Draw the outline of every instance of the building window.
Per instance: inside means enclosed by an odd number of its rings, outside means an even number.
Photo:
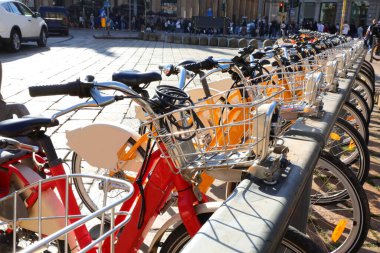
[[[335,24],[336,15],[337,7],[337,3],[321,3],[320,16],[319,21],[323,23],[323,24],[327,24],[332,25],[330,24]]]
[[[361,26],[366,25],[367,19],[367,14],[369,5],[368,1],[353,1],[351,5],[350,24],[355,24],[355,26]]]
[[[163,13],[172,14],[176,14],[177,12],[177,0],[162,0],[161,3],[161,10]]]
[[[307,2],[305,2],[304,5],[304,12],[303,19],[308,22],[314,22],[315,12],[315,3]]]

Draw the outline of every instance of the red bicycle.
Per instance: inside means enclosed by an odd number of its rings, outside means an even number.
[[[197,181],[199,173],[193,170],[186,170],[189,166],[188,144],[201,132],[203,137],[207,136],[207,131],[203,131],[201,123],[192,109],[192,102],[186,93],[174,87],[159,86],[155,96],[151,99],[143,98],[121,82],[83,82],[79,81],[62,85],[31,87],[29,92],[33,96],[58,95],[69,95],[81,97],[91,97],[93,100],[78,104],[49,117],[26,117],[0,122],[0,135],[12,138],[26,137],[41,147],[38,163],[34,160],[38,155],[32,154],[12,159],[10,164],[27,164],[28,159],[32,158],[33,162],[32,170],[36,173],[55,177],[49,187],[43,187],[41,183],[34,191],[36,202],[30,204],[42,203],[44,189],[57,189],[65,211],[64,218],[67,226],[50,233],[44,233],[39,229],[30,232],[38,234],[36,242],[25,248],[23,252],[33,252],[44,247],[47,243],[64,238],[64,250],[73,252],[79,249],[85,252],[101,251],[106,252],[135,252],[139,250],[145,236],[156,217],[176,200],[184,231],[178,240],[167,240],[162,243],[160,252],[178,252],[199,229],[220,203],[207,202],[207,197],[197,189]],[[109,216],[111,221],[109,231],[101,224],[88,231],[86,223],[94,214],[82,215],[71,188],[70,181],[61,178],[65,173],[62,162],[58,157],[50,139],[45,133],[45,128],[58,126],[57,116],[86,107],[105,106],[125,98],[132,99],[142,107],[149,117],[149,126],[151,130],[151,137],[148,142],[143,164],[136,178],[132,183],[134,191],[121,205],[118,216],[108,211],[111,207],[102,208],[96,211],[95,216]],[[291,228],[285,234],[281,245],[296,252],[324,252],[304,235]],[[2,180],[1,185],[8,188],[5,192],[28,200],[31,196],[19,195],[18,191],[12,193],[10,180]],[[3,173],[5,179],[17,174],[21,167],[13,170],[6,169]],[[123,95],[103,95],[100,90],[110,90],[119,91]],[[14,226],[12,250],[16,252],[17,232]],[[25,188],[32,184],[31,178],[25,177],[25,181],[18,187]],[[74,233],[75,245],[70,245],[69,233]],[[243,87],[242,94],[248,94],[253,87]],[[201,150],[205,143],[198,140],[196,150]],[[226,112],[232,106],[227,100],[224,106]],[[102,185],[103,189],[119,189],[114,186],[108,187]],[[14,225],[19,221],[17,215],[12,220]],[[39,221],[49,217],[37,216]],[[149,251],[156,252],[158,244]],[[208,160],[204,157],[197,162]],[[246,128],[247,121],[241,123]],[[152,144],[152,138],[158,142]],[[185,72],[184,67],[179,70]],[[39,166],[45,162],[44,167]],[[178,226],[176,231],[182,227]]]

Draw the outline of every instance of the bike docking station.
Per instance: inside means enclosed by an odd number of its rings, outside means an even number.
[[[351,89],[367,52],[359,48],[356,55],[349,58],[353,64],[341,64],[341,70],[338,80],[338,88],[332,92],[323,92],[323,113],[320,118],[307,117],[300,117],[296,121],[281,138],[284,146],[288,147],[287,159],[290,163],[275,184],[270,184],[253,177],[242,180],[232,193],[213,214],[181,252],[187,253],[194,252],[276,252],[288,226],[290,225],[305,233],[309,208],[313,169],[317,164],[319,156],[322,151],[340,111],[343,105],[349,98]]]

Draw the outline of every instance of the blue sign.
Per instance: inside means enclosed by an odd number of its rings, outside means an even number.
[[[106,8],[110,8],[111,6],[109,1],[104,1],[104,7]]]
[[[210,7],[207,11],[207,15],[208,17],[212,17],[213,16],[213,12],[211,8]]]
[[[101,8],[99,12],[100,12],[100,16],[103,18],[106,17],[106,12],[104,8]]]

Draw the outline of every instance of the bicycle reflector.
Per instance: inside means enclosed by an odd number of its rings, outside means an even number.
[[[331,239],[334,243],[338,241],[346,227],[348,221],[346,220],[348,219],[341,219],[337,224],[332,234]]]

